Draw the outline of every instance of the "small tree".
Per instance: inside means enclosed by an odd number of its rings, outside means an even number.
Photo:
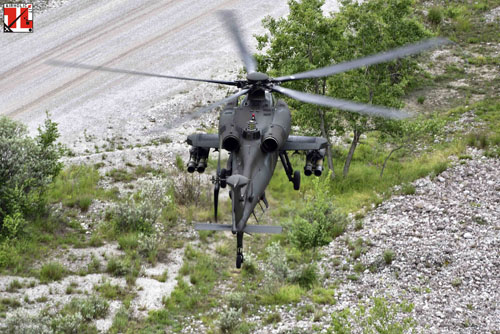
[[[390,148],[389,154],[385,158],[380,174],[380,177],[382,177],[388,161],[393,153],[404,148],[409,150],[413,150],[420,144],[432,138],[439,133],[445,122],[433,119],[425,119],[421,118],[415,120],[391,121],[387,121],[381,129],[381,139],[387,142]]]
[[[13,219],[17,220],[42,208],[45,203],[45,194],[47,186],[61,169],[62,165],[59,161],[61,150],[60,146],[55,143],[59,135],[56,124],[47,118],[43,128],[38,129],[39,133],[36,138],[28,138],[26,127],[20,123],[16,122],[5,117],[0,117],[0,223],[2,227],[5,218],[9,217],[9,227]]]

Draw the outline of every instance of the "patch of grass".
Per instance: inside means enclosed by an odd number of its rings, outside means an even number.
[[[405,195],[414,195],[416,191],[416,189],[414,185],[410,183],[404,183],[401,187],[401,193]]]
[[[64,277],[66,273],[66,268],[65,270],[64,266],[57,262],[48,262],[41,267],[39,277],[41,282],[45,283],[59,280]]]
[[[266,318],[265,317],[264,324],[268,325],[269,324],[277,323],[281,322],[282,319],[279,313],[277,312],[272,312],[274,313],[270,313]]]
[[[98,182],[100,178],[98,171],[93,166],[81,165],[71,165],[59,174],[49,188],[48,195],[49,202],[53,203],[58,202],[62,202],[65,206],[72,207],[77,207],[84,211],[88,209],[91,204],[93,199],[98,198],[108,198],[107,193],[102,189],[98,187]]]
[[[22,288],[23,286],[19,280],[15,279],[10,282],[7,288],[7,291],[10,292],[16,292],[17,290]]]
[[[430,8],[428,13],[427,16],[428,21],[432,24],[437,26],[438,25],[442,22],[443,16],[443,9],[440,7],[434,6]]]
[[[304,289],[310,289],[318,282],[318,278],[317,267],[315,264],[310,264],[304,266],[298,270],[298,274],[293,277],[292,276],[291,282],[299,284],[300,287]]]
[[[355,272],[359,274],[360,273],[364,272],[366,268],[366,266],[361,262],[356,262],[353,268]]]
[[[312,297],[311,296],[312,301],[316,304],[329,305],[333,305],[337,302],[334,298],[335,289],[330,289],[318,287],[313,290]]]
[[[382,255],[383,258],[385,263],[389,265],[393,262],[395,255],[394,251],[390,249],[388,249],[384,251]]]
[[[216,281],[220,278],[227,277],[221,267],[221,263],[204,252],[197,250],[190,246],[185,249],[184,264],[177,279],[178,283],[176,287],[169,297],[163,301],[165,309],[156,311],[150,311],[149,315],[148,322],[157,325],[167,325],[172,326],[173,331],[178,331],[185,327],[183,321],[185,314],[195,312],[202,312],[210,308],[220,305],[220,298],[212,293]],[[188,284],[184,279],[184,275],[189,275],[190,281],[195,283]]]
[[[216,253],[221,256],[225,256],[224,257],[229,255],[231,251],[231,246],[226,243],[220,243],[222,244],[218,244],[215,249]]]
[[[137,233],[128,233],[123,235],[119,236],[118,241],[119,247],[123,250],[132,250],[137,249],[137,248],[139,244],[139,238]]]
[[[168,269],[165,269],[162,274],[155,276],[153,276],[153,278],[160,282],[166,282],[166,281],[168,278]]]
[[[263,296],[263,304],[269,304],[273,305],[278,304],[284,304],[295,303],[299,302],[305,291],[298,285],[285,285],[281,287],[280,286],[279,290],[274,293],[269,295]]]
[[[19,308],[22,304],[17,299],[13,298],[4,298],[0,299],[0,305],[2,305],[6,307],[7,308]]]
[[[107,299],[114,300],[116,299],[121,300],[125,299],[125,298],[128,294],[126,288],[120,287],[122,286],[112,284],[108,281],[105,281],[105,282],[99,285],[94,286],[94,290],[100,294],[103,297]]]
[[[134,175],[126,170],[128,169],[122,169],[114,168],[107,172],[106,171],[106,176],[110,177],[114,182],[129,182],[135,179]]]

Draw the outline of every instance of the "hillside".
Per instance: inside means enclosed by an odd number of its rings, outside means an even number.
[[[217,86],[54,67],[46,63],[50,58],[158,73],[226,80],[240,77],[241,64],[214,13],[221,8],[245,11],[244,31],[249,45],[255,45],[252,35],[264,33],[260,21],[267,15],[282,17],[289,11],[285,2],[188,1],[173,1],[140,5],[130,0],[101,2],[68,0],[48,2],[35,20],[35,33],[0,38],[2,61],[0,80],[10,86],[0,91],[0,99],[5,102],[0,114],[24,123],[33,137],[49,113],[61,133],[59,141],[66,146],[63,158],[64,168],[48,189],[48,210],[26,219],[25,231],[0,238],[0,332],[13,333],[465,333],[500,333],[500,117],[500,2],[415,2],[416,13],[435,34],[453,39],[453,44],[419,56],[420,66],[426,70],[404,100],[407,110],[432,117],[442,125],[436,135],[420,140],[414,148],[397,151],[388,162],[383,178],[378,175],[392,145],[375,132],[363,136],[348,177],[303,178],[301,191],[295,193],[279,165],[267,192],[271,207],[259,218],[260,223],[285,226],[281,236],[253,235],[245,239],[246,261],[242,270],[234,269],[235,238],[229,233],[197,233],[193,223],[213,221],[211,176],[216,168],[216,155],[212,153],[206,174],[187,174],[184,168],[189,156],[185,136],[195,131],[217,131],[216,110],[192,120],[188,116],[192,110],[233,93]],[[328,245],[311,249],[298,249],[292,232],[297,220],[325,199],[336,209],[327,219],[339,219],[338,231]],[[340,171],[351,140],[351,133],[334,138],[335,170]],[[230,223],[232,207],[226,190],[221,193],[219,221]],[[337,1],[326,1],[325,12],[338,9]],[[293,156],[291,161],[302,170],[303,156]],[[152,25],[151,17],[164,24]],[[30,50],[19,47],[29,41]]]

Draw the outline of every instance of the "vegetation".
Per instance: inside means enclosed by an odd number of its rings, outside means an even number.
[[[332,321],[330,330],[336,333],[350,333],[359,332],[355,328],[360,327],[363,333],[389,333],[394,334],[401,333],[408,333],[417,323],[408,315],[413,309],[413,305],[405,301],[398,303],[391,303],[386,298],[380,297],[373,297],[369,303],[360,304],[356,310],[352,311],[348,308],[338,311],[332,312]]]
[[[455,154],[463,161],[472,158],[465,148],[473,147],[492,157],[500,157],[500,101],[493,92],[500,83],[497,78],[484,80],[474,73],[499,65],[500,59],[481,42],[498,42],[498,27],[478,20],[487,9],[499,3],[437,3],[424,13],[420,2],[400,1],[356,3],[344,0],[340,13],[333,17],[323,16],[320,0],[291,1],[290,17],[280,20],[266,19],[269,35],[258,37],[262,47],[269,46],[265,55],[259,56],[259,69],[267,68],[274,75],[305,71],[400,45],[433,34],[449,36],[466,51],[449,51],[460,61],[445,66],[438,61],[429,62],[425,57],[405,59],[323,80],[290,83],[290,87],[333,96],[399,107],[404,99],[413,101],[423,115],[409,121],[394,122],[362,117],[291,102],[294,123],[304,134],[343,135],[344,144],[330,147],[327,158],[332,174],[302,179],[301,191],[295,192],[279,166],[266,192],[271,205],[270,215],[262,217],[285,227],[286,235],[274,236],[254,235],[245,252],[245,262],[241,271],[234,271],[234,240],[209,232],[199,233],[200,243],[186,243],[185,230],[192,221],[213,220],[212,187],[200,177],[180,173],[185,167],[181,157],[176,158],[177,172],[126,163],[127,168],[111,169],[102,177],[95,166],[73,165],[63,169],[57,158],[62,153],[56,144],[57,128],[49,119],[36,138],[29,138],[23,126],[5,118],[0,119],[0,268],[3,273],[37,277],[44,284],[59,280],[72,273],[59,262],[45,262],[55,248],[99,246],[106,242],[118,242],[122,255],[106,256],[103,263],[95,256],[77,274],[106,272],[111,275],[126,278],[127,286],[116,285],[105,280],[94,286],[93,296],[74,300],[37,316],[15,315],[6,320],[6,332],[67,333],[96,333],[93,321],[107,315],[110,301],[120,300],[123,305],[114,317],[110,333],[144,333],[179,332],[194,320],[203,323],[209,333],[250,333],[255,325],[245,321],[265,309],[268,313],[261,323],[271,325],[282,321],[282,312],[297,303],[301,305],[297,318],[324,322],[325,316],[331,316],[330,331],[334,333],[403,333],[413,330],[412,304],[383,297],[376,297],[330,315],[324,314],[318,305],[335,305],[338,286],[350,281],[364,280],[367,268],[373,272],[397,259],[393,250],[379,251],[376,261],[368,264],[364,255],[371,245],[369,240],[349,238],[351,230],[363,230],[363,216],[395,191],[405,195],[415,195],[414,179],[428,175],[437,176],[449,166],[448,157]],[[176,278],[178,283],[172,294],[163,300],[164,308],[150,312],[145,320],[136,319],[130,306],[135,296],[134,282],[144,264],[164,260],[169,248],[185,246],[184,264]],[[337,242],[345,241],[346,252],[331,259],[338,273],[322,272],[317,264],[322,256],[317,249],[345,233]],[[425,89],[439,89],[471,76],[474,86],[457,88],[460,96],[437,107]],[[3,298],[0,302],[0,317],[23,306],[23,298]],[[89,237],[80,225],[80,215],[92,218],[96,224]],[[12,294],[28,287],[28,280],[12,280],[6,288]],[[466,129],[455,131],[451,125],[464,116],[475,118]],[[106,202],[108,212],[92,217],[95,199]],[[220,202],[220,220],[230,217],[230,202]],[[117,188],[105,191],[99,186],[103,180],[128,192],[124,199]],[[43,296],[34,300],[24,298],[24,303],[46,303],[50,297]],[[164,283],[174,273],[166,272],[153,278]],[[463,283],[460,278],[453,278],[448,284],[458,290]],[[331,179],[334,171],[347,170],[346,177]],[[294,166],[303,164],[303,156],[290,157]],[[417,61],[424,64],[434,75],[418,70]],[[68,295],[79,291],[75,284],[65,287]],[[7,173],[15,174],[16,181],[3,182]],[[355,227],[349,227],[348,213],[356,218]],[[485,224],[481,217],[473,217],[476,224]],[[115,143],[111,142],[104,150],[115,150]],[[37,159],[25,159],[27,152]],[[16,159],[3,160],[12,154]],[[442,65],[443,74],[435,69]],[[216,168],[212,160],[208,167]]]
[[[260,50],[267,48],[267,53],[258,57],[259,69],[270,72],[274,77],[303,71],[365,56],[421,40],[431,34],[412,12],[412,1],[387,1],[377,0],[360,3],[352,1],[343,1],[338,13],[331,17],[324,17],[321,7],[324,2],[320,0],[308,0],[306,1],[289,1],[290,13],[288,17],[277,20],[269,17],[264,22],[264,26],[269,32],[257,38]],[[403,95],[412,87],[418,67],[415,59],[405,58],[381,64],[349,71],[329,78],[295,81],[290,84],[291,88],[356,101],[401,108]],[[334,134],[353,133],[351,145],[346,157],[343,169],[344,178],[348,174],[355,150],[363,133],[376,130],[390,131],[386,120],[340,111],[332,112],[323,108],[289,100],[289,104],[295,109],[294,122],[310,133],[320,134],[328,139]],[[328,147],[328,164],[334,176],[331,147]]]
[[[56,124],[47,118],[43,128],[38,129],[39,134],[34,138],[28,137],[26,126],[2,116],[0,120],[0,224],[2,234],[13,237],[22,232],[25,225],[24,219],[43,212],[45,206],[47,186],[62,168],[62,164],[58,161],[61,154],[61,147],[55,143],[59,135]],[[6,218],[8,226],[4,229],[3,225]]]
[[[338,212],[332,203],[332,197],[328,188],[318,178],[312,181],[312,193],[311,197],[307,202],[304,209],[294,218],[289,234],[291,242],[297,247],[302,250],[311,249],[328,244],[333,239],[337,237],[343,233],[347,225],[347,219],[345,215]]]

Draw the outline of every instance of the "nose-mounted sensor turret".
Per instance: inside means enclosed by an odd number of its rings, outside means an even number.
[[[260,139],[260,132],[258,128],[257,127],[257,123],[254,112],[252,114],[251,119],[248,121],[246,129],[243,132],[243,138],[250,140]]]

